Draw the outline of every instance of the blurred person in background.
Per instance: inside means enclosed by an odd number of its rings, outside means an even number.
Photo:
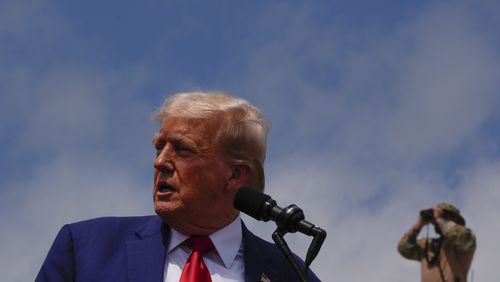
[[[460,213],[459,209],[452,205],[447,203],[442,203],[437,205],[433,208],[421,210],[418,216],[417,221],[403,236],[400,240],[398,246],[398,250],[401,255],[407,259],[419,261],[421,265],[421,281],[426,282],[463,282],[467,281],[467,276],[476,248],[476,239],[473,231],[465,226],[465,220]],[[435,238],[426,237],[416,240],[423,226],[431,223],[439,237]]]

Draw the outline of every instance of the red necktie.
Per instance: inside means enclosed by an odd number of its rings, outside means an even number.
[[[179,282],[211,282],[210,274],[203,260],[202,254],[206,253],[214,248],[213,244],[209,237],[205,236],[192,236],[186,240],[187,244],[193,248],[193,250],[184,267]]]

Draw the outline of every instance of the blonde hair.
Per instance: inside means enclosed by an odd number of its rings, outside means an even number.
[[[269,129],[269,125],[262,115],[260,110],[245,100],[238,98],[219,92],[190,92],[188,93],[179,93],[165,100],[163,104],[153,115],[153,120],[163,123],[167,117],[180,117],[190,119],[206,119],[216,121],[219,125],[217,130],[214,134],[215,138],[214,143],[220,146],[222,155],[235,165],[247,165],[250,169],[250,182],[247,184],[260,191],[264,191],[265,181],[265,177],[263,167],[266,155],[266,150],[267,136]]]

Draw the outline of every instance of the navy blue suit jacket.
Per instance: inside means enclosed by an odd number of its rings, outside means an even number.
[[[93,219],[63,226],[56,238],[36,278],[36,282],[48,281],[52,282],[65,281],[101,281],[162,282],[166,255],[166,240],[169,230],[158,216],[144,216],[140,217],[109,217]],[[275,245],[259,238],[252,233],[243,224],[244,255],[245,267],[245,282],[261,281],[262,273],[272,281],[298,281],[296,274]],[[310,282],[320,280],[310,271]],[[301,267],[303,267],[303,261],[299,260]]]

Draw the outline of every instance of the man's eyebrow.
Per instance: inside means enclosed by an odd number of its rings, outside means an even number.
[[[167,140],[170,142],[181,143],[186,144],[190,144],[189,140],[184,139],[183,137],[179,135],[173,134],[169,135],[166,139],[162,134],[159,133],[157,133],[153,136],[152,143],[153,145],[159,142]]]
[[[168,139],[171,143],[172,142],[179,144],[184,144],[188,145],[193,143],[190,139],[186,138],[181,135],[180,135],[173,134],[168,137]]]

